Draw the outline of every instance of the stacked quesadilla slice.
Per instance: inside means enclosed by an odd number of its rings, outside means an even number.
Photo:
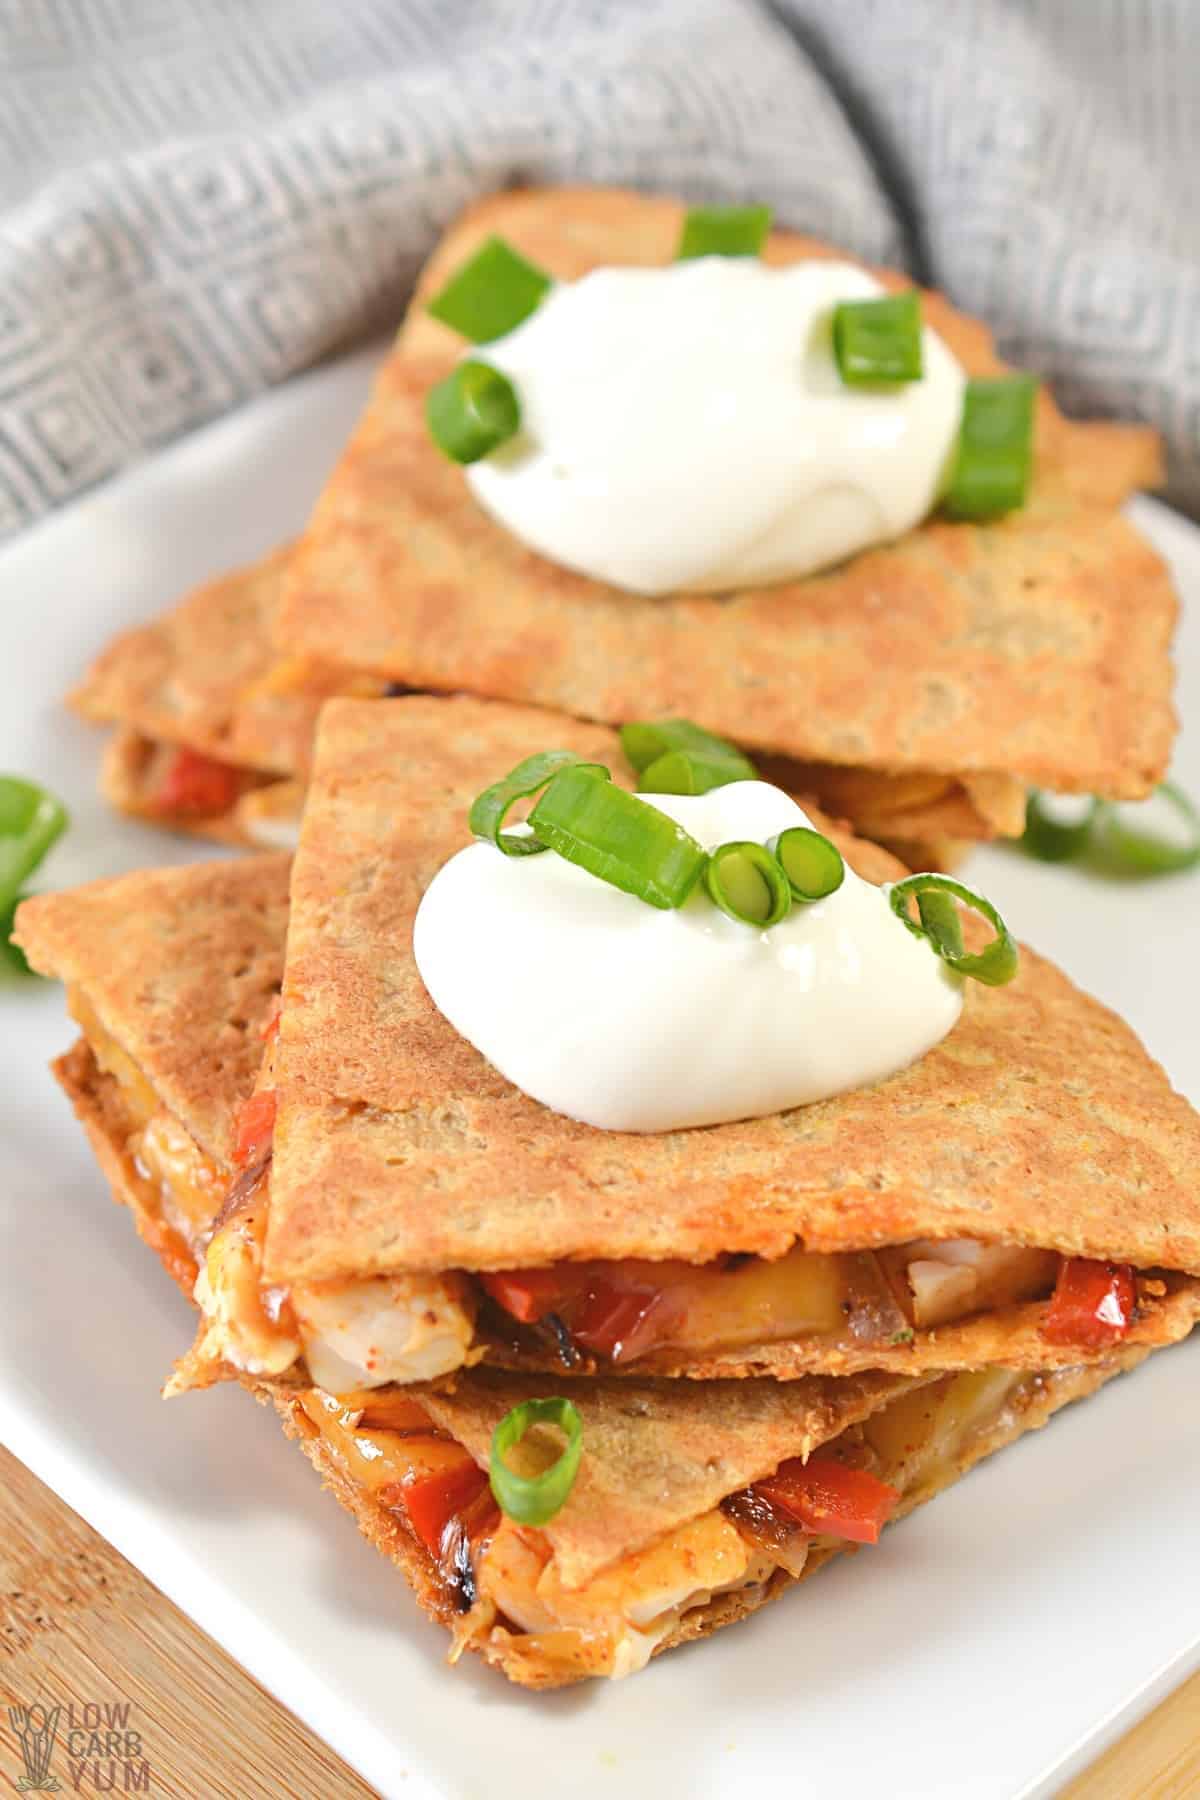
[[[1143,1358],[1146,1346],[1132,1343],[1065,1368],[801,1377],[793,1381],[583,1377],[569,1381],[584,1433],[578,1476],[564,1508],[540,1531],[502,1519],[486,1483],[492,1433],[512,1408],[546,1392],[545,1376],[483,1367],[458,1373],[451,1384],[368,1387],[335,1395],[311,1382],[301,1364],[275,1376],[240,1372],[242,1383],[269,1404],[370,1540],[399,1567],[427,1613],[450,1629],[455,1650],[476,1650],[516,1681],[535,1688],[634,1672],[656,1653],[736,1621],[938,1492],[977,1462]],[[215,1197],[234,1180],[239,1111],[251,1095],[284,973],[288,861],[268,856],[130,876],[28,903],[20,929],[31,956],[64,978],[83,1035],[56,1066],[115,1195],[186,1294],[203,1262]],[[533,1432],[524,1454],[554,1454]]]

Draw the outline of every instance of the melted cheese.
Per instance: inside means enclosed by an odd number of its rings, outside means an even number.
[[[224,1198],[225,1179],[216,1164],[199,1149],[191,1135],[177,1119],[165,1110],[159,1110],[129,1145],[139,1171],[157,1186],[162,1215],[195,1254],[201,1245]]]
[[[128,1112],[138,1124],[145,1127],[160,1109],[160,1102],[154,1089],[133,1059],[103,1024],[89,1001],[79,988],[69,987],[67,991],[68,1010],[79,1025],[100,1068],[117,1082]]]
[[[285,1372],[300,1356],[301,1344],[286,1298],[279,1290],[264,1287],[261,1282],[262,1247],[266,1229],[265,1192],[258,1204],[237,1211],[212,1239],[193,1294],[208,1323],[199,1353],[207,1360],[222,1361],[253,1375],[276,1375]]]

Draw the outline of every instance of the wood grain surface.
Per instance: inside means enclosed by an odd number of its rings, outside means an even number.
[[[145,1792],[174,1800],[370,1800],[372,1791],[86,1524],[6,1452],[0,1449],[0,1789],[23,1774],[22,1756],[7,1714],[9,1705],[62,1705],[52,1769],[65,1792],[93,1793],[108,1784],[110,1763],[116,1763],[115,1792],[130,1791],[124,1771],[147,1769]],[[1196,1800],[1200,1795],[1200,1681],[1189,1681],[1066,1790],[1059,1800]],[[114,1742],[97,1745],[83,1708],[127,1707]]]

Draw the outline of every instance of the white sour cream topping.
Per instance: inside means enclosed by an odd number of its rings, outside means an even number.
[[[824,901],[794,907],[784,922],[764,932],[726,917],[701,889],[675,912],[659,911],[549,852],[528,858],[507,858],[490,844],[477,843],[457,853],[434,877],[417,912],[413,942],[417,967],[438,1010],[510,1081],[551,1109],[606,1130],[657,1132],[771,1114],[874,1082],[915,1061],[950,1032],[961,1011],[961,980],[891,912],[885,893],[847,871],[841,889]],[[769,784],[750,780],[697,797],[643,795],[709,850],[736,838],[762,842],[808,819],[791,798]]]
[[[606,268],[553,288],[533,315],[506,336],[470,352],[506,372],[519,391],[523,425],[518,437],[465,471],[477,499],[512,535],[561,564],[634,592],[719,591],[799,577],[909,531],[931,511],[960,424],[964,371],[933,331],[923,330],[923,379],[885,392],[846,388],[838,375],[831,346],[831,312],[839,301],[879,296],[882,286],[854,265],[819,261],[772,269],[754,258],[709,257],[658,268]]]

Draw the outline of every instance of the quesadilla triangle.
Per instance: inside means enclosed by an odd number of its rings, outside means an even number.
[[[396,686],[362,673],[275,658],[271,629],[290,546],[266,559],[200,587],[158,619],[119,635],[98,658],[69,700],[83,718],[116,726],[103,757],[100,785],[105,799],[119,810],[177,830],[260,849],[294,849],[298,838],[317,716],[330,695],[380,695]],[[1024,784],[1006,775],[927,776],[776,761],[768,777],[789,791],[813,796],[825,809],[854,822],[864,836],[895,843],[900,858],[920,868],[949,867],[960,858],[962,843],[1023,830],[1025,802]]]
[[[483,1369],[458,1375],[452,1391],[385,1385],[334,1397],[291,1371],[277,1378],[240,1374],[246,1389],[270,1405],[370,1541],[400,1568],[426,1612],[452,1630],[455,1653],[470,1648],[519,1683],[537,1688],[635,1671],[656,1653],[735,1622],[935,1494],[976,1463],[1147,1354],[1137,1345],[1115,1349],[1085,1366],[906,1377],[870,1373],[839,1379],[679,1382],[582,1378],[569,1385],[583,1425],[578,1473],[563,1509],[537,1529],[501,1516],[487,1485],[491,1432],[516,1404],[547,1395],[547,1379]],[[27,903],[20,929],[31,954],[64,977],[85,1033],[56,1066],[112,1189],[173,1278],[189,1292],[204,1252],[205,1220],[236,1149],[238,1109],[250,1092],[263,1034],[270,1028],[282,965],[288,870],[285,858],[253,858],[124,877]],[[535,1433],[520,1448],[531,1476],[555,1449]]]
[[[316,717],[330,693],[370,695],[384,692],[388,683],[335,666],[279,665],[271,631],[290,545],[265,558],[197,588],[160,617],[121,634],[107,646],[69,697],[72,708],[89,721],[116,726],[102,765],[101,790],[117,809],[179,830],[264,849],[295,847]]]
[[[282,1012],[254,1098],[243,1108],[234,1156],[239,1170],[209,1246],[199,1289],[207,1322],[175,1385],[201,1385],[240,1369],[270,1376],[300,1366],[329,1392],[435,1378],[480,1360],[574,1376],[612,1368],[699,1378],[1072,1366],[1119,1346],[1163,1343],[1187,1334],[1200,1308],[1200,1215],[1192,1175],[1200,1149],[1200,1121],[1124,1025],[1031,951],[1009,987],[971,990],[951,1034],[898,1075],[791,1112],[699,1129],[629,1134],[585,1126],[530,1099],[495,1071],[434,1009],[411,956],[414,910],[435,872],[465,841],[468,804],[497,774],[552,743],[622,771],[607,730],[488,702],[410,697],[388,702],[333,701],[324,714],[301,847],[294,867]],[[886,882],[898,873],[892,858],[824,823],[860,875]],[[21,934],[35,963],[62,971],[43,916],[31,912]]]
[[[617,724],[631,717],[682,715],[739,744],[819,767],[935,781],[974,811],[981,779],[990,788],[988,831],[1019,831],[1018,785],[1142,798],[1164,774],[1174,730],[1169,645],[1177,604],[1164,563],[1116,510],[1131,491],[1160,479],[1157,440],[1143,428],[1067,421],[1043,391],[1038,402],[1034,476],[1026,505],[996,521],[965,524],[935,515],[907,534],[820,574],[716,597],[691,592],[646,599],[570,570],[528,549],[477,504],[460,469],[432,443],[425,417],[426,396],[457,366],[464,340],[427,312],[427,302],[493,233],[557,280],[574,280],[603,265],[664,265],[672,262],[684,211],[668,200],[597,189],[501,193],[472,208],[432,258],[367,408],[288,565],[276,630],[288,654],[343,661],[418,689],[473,692]],[[986,330],[931,293],[922,297],[925,317],[972,378],[1001,373]],[[835,255],[828,246],[778,231],[763,253],[775,265]],[[888,838],[987,835],[987,831],[923,823],[919,829],[889,826]],[[832,792],[827,807],[878,833],[878,812],[858,816]]]
[[[119,1198],[131,1204],[139,1231],[190,1297],[213,1219],[228,1186],[235,1147],[235,1108],[251,1093],[262,1061],[263,1030],[277,1009],[287,917],[290,858],[273,855],[155,870],[97,882],[27,901],[17,928],[40,969],[64,981],[69,1011],[82,1030],[78,1043],[54,1067],[82,1119],[100,1164]]]

